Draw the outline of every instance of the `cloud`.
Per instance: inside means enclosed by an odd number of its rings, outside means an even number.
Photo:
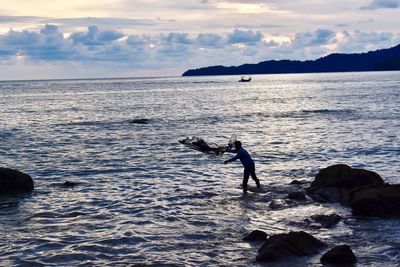
[[[292,44],[297,47],[314,46],[326,45],[335,41],[335,32],[325,29],[317,29],[316,31],[310,32],[301,32],[296,34],[292,40]]]
[[[39,33],[29,31],[25,30],[21,32],[10,30],[7,35],[1,37],[0,40],[1,50],[6,51],[10,55],[23,55],[35,60],[65,60],[71,55],[62,33],[58,31],[57,27],[53,25],[45,25]]]
[[[101,45],[103,44],[112,42],[121,38],[125,36],[122,32],[120,32],[112,30],[100,31],[97,26],[89,26],[87,32],[79,32],[73,33],[70,35],[70,39],[76,44],[81,43],[85,45]]]
[[[191,34],[187,32],[168,32],[164,34],[127,34],[121,31],[103,29],[96,26],[90,26],[84,31],[76,31],[69,34],[63,33],[56,25],[45,25],[39,31],[25,30],[18,31],[12,30],[0,36],[0,63],[2,70],[7,65],[21,66],[21,63],[30,68],[45,66],[41,69],[51,70],[52,63],[61,71],[63,64],[77,66],[77,77],[82,77],[82,73],[86,73],[92,77],[94,72],[82,72],[85,68],[99,69],[99,73],[106,73],[107,77],[114,76],[119,76],[123,73],[142,73],[179,74],[187,69],[212,65],[239,65],[245,63],[253,63],[273,59],[297,59],[301,60],[314,59],[335,52],[362,52],[392,46],[400,41],[399,34],[384,32],[345,31],[337,32],[327,29],[318,29],[314,31],[298,32],[291,37],[287,36],[265,36],[259,31],[237,29],[219,34],[210,32]],[[73,74],[70,70],[68,78]]]
[[[44,18],[32,16],[10,16],[0,15],[0,23],[4,23],[19,22],[31,23],[34,21],[40,21]]]
[[[372,9],[387,8],[392,9],[399,8],[400,6],[400,0],[373,0],[370,4],[361,8],[362,9]]]
[[[210,33],[206,33],[204,34],[202,33],[197,36],[196,41],[197,42],[199,46],[203,47],[220,48],[224,47],[227,43],[227,39],[222,36],[217,34]]]
[[[344,31],[340,34],[342,40],[338,44],[337,51],[344,53],[354,53],[365,52],[378,49],[384,48],[388,48],[399,44],[400,40],[400,36],[389,32],[366,32],[356,31],[352,32]]]
[[[228,35],[228,42],[231,44],[241,44],[239,43],[253,45],[262,40],[263,36],[260,31],[254,32],[251,30],[247,31],[243,31],[235,28],[234,32]]]

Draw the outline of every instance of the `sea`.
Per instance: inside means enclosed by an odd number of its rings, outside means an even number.
[[[0,166],[19,170],[32,176],[36,188],[31,195],[0,197],[0,266],[291,266],[322,266],[319,259],[325,251],[337,245],[348,244],[358,259],[357,266],[400,266],[400,220],[352,216],[350,208],[330,203],[317,203],[309,198],[305,201],[287,205],[287,193],[307,187],[321,168],[336,164],[344,164],[377,172],[387,183],[400,183],[400,72],[253,75],[250,83],[240,83],[237,76],[178,77],[156,78],[17,81],[0,81]],[[257,251],[263,242],[248,243],[242,240],[245,235],[257,228],[271,235],[293,231],[305,231],[327,244],[327,248],[316,255],[274,265],[256,262]],[[216,144],[226,145],[234,134],[256,161],[256,171],[262,185],[261,190],[256,190],[254,182],[250,178],[248,194],[244,195],[241,188],[243,169],[239,161],[222,164],[234,154],[212,156],[182,145],[179,140],[194,136]],[[335,226],[328,229],[316,227],[307,223],[313,214],[339,214],[343,219]],[[290,185],[293,180],[305,181],[304,185]],[[72,187],[64,184],[68,181],[76,184]]]

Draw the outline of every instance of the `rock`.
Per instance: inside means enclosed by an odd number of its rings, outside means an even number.
[[[301,231],[299,232],[291,232],[287,234],[279,234],[272,236],[266,240],[262,247],[258,251],[259,253],[256,258],[257,261],[284,261],[292,257],[298,257],[312,255],[317,253],[321,248],[325,246],[323,242],[322,242],[305,232]]]
[[[252,232],[242,239],[245,241],[251,242],[258,241],[265,241],[267,239],[268,235],[264,231],[258,230],[253,230]]]
[[[387,184],[383,185],[376,185],[363,187],[353,191],[350,194],[350,206],[351,206],[353,215],[362,216],[389,217],[395,217],[400,218],[400,184],[392,185]]]
[[[7,168],[0,168],[0,194],[8,194],[25,193],[29,193],[33,191],[34,187],[33,181],[31,177],[31,176],[28,175],[19,171]]]
[[[293,185],[300,185],[305,184],[308,182],[304,180],[294,180],[292,181],[288,184]]]
[[[348,206],[350,201],[349,192],[354,189],[368,185],[378,184],[384,184],[383,179],[376,173],[371,171],[360,169],[354,169],[349,166],[342,164],[334,165],[320,170],[315,179],[307,190],[307,192],[314,200],[322,202],[339,202]]]
[[[128,123],[139,124],[147,124],[149,123],[149,119],[134,119],[132,120]]]
[[[296,192],[292,192],[288,194],[288,198],[290,199],[299,200],[304,200],[302,201],[306,200],[306,197],[304,192],[302,191],[294,191]]]
[[[315,179],[311,184],[311,188],[326,187],[333,187],[346,188],[350,189],[366,185],[373,184],[383,184],[384,182],[382,178],[376,173],[371,171],[360,169],[354,169],[349,166],[342,164],[334,165],[325,168],[320,170]]]
[[[349,264],[347,265],[353,264],[357,262],[357,259],[350,247],[347,245],[341,245],[333,248],[324,254],[320,259],[321,263],[326,264]]]
[[[320,188],[315,190],[313,193],[313,195],[318,196],[323,199],[323,202],[340,202],[342,197],[342,193],[343,195],[344,193],[340,188],[336,187],[323,187],[325,188]]]
[[[287,208],[293,205],[294,204],[296,204],[296,202],[292,200],[277,199],[273,199],[269,204],[269,208],[273,210],[277,210]]]
[[[340,216],[336,214],[332,214],[328,215],[314,215],[310,217],[313,221],[320,224],[322,228],[330,228],[335,225],[341,220],[341,216]]]
[[[65,181],[63,185],[66,187],[73,187],[79,184],[80,183],[69,181]]]

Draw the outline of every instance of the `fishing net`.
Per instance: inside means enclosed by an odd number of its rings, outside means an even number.
[[[182,140],[179,140],[180,143],[185,145],[193,149],[195,149],[201,151],[201,152],[214,155],[219,156],[223,155],[231,143],[232,141],[232,145],[236,139],[236,135],[232,135],[227,147],[227,145],[219,145],[215,143],[210,142],[206,142],[204,139],[197,137],[188,137]]]

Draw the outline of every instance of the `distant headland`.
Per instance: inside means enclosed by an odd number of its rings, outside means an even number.
[[[220,65],[188,70],[181,75],[184,76],[194,76],[217,75],[239,75],[262,74],[304,73],[339,72],[370,71],[381,71],[400,70],[400,44],[395,47],[362,53],[350,54],[342,54],[336,53],[314,60],[301,61],[293,60],[274,60],[264,61],[257,64],[245,64],[238,66],[232,66],[228,67]]]

